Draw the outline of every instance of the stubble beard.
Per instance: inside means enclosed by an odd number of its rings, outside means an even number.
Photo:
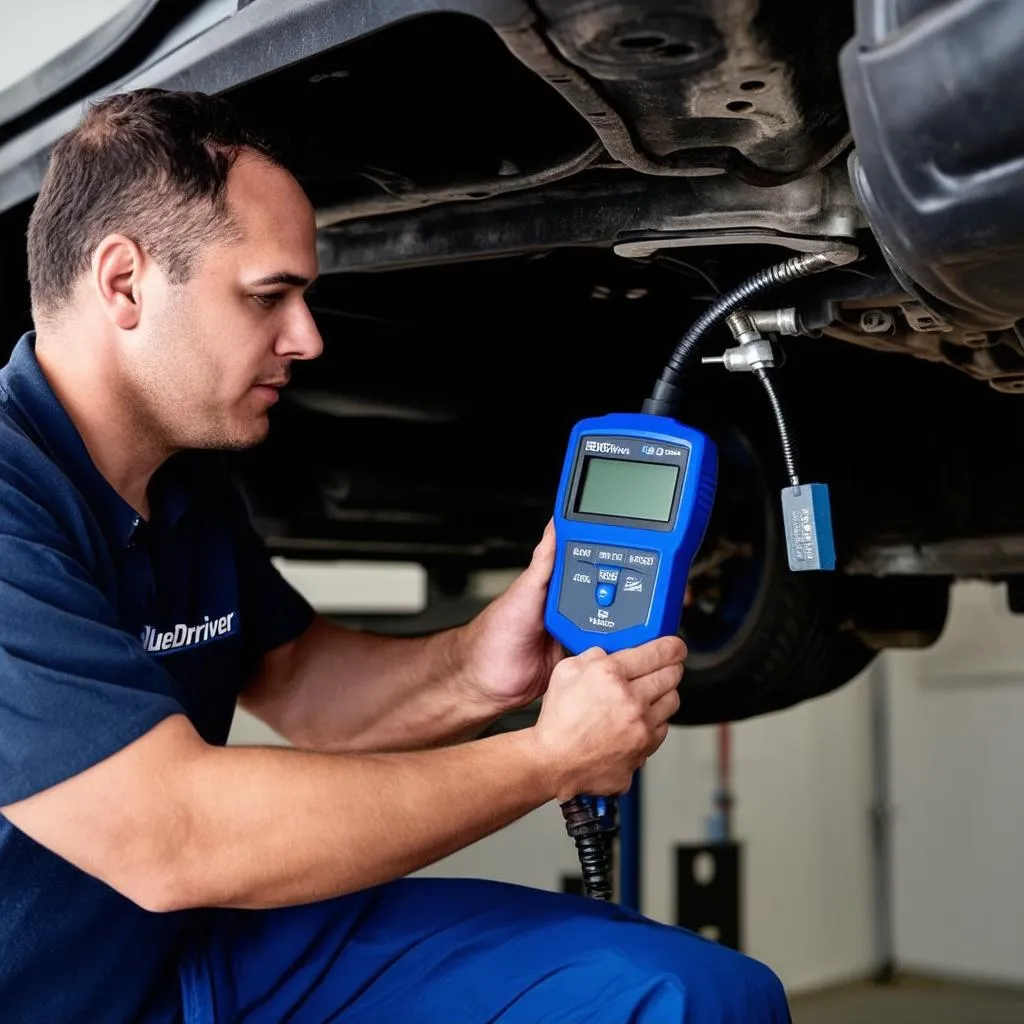
[[[143,371],[134,377],[132,385],[140,426],[153,436],[170,452],[188,450],[244,451],[264,441],[270,428],[266,413],[245,424],[217,406],[215,400],[216,388],[211,388],[211,379],[217,376],[216,368],[202,357],[207,350],[202,333],[196,330],[184,294],[181,301],[175,303],[155,332],[152,351],[156,354]]]

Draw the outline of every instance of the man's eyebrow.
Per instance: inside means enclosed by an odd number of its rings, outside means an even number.
[[[306,277],[302,275],[286,272],[279,272],[259,278],[249,283],[253,287],[257,287],[275,285],[283,285],[304,288],[312,283],[312,279]]]

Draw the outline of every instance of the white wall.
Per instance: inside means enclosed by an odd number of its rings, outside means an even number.
[[[934,648],[912,657],[901,653],[890,657],[890,686],[895,858],[895,932],[897,959],[906,969],[1024,983],[1024,632],[1022,620],[1006,611],[1004,587],[972,583],[957,586],[947,632]]]
[[[749,950],[774,966],[791,991],[814,988],[870,972],[875,962],[871,910],[871,864],[868,825],[871,794],[868,687],[863,676],[841,690],[788,711],[742,724],[737,731],[738,765],[737,786],[742,804],[737,828],[750,847],[747,901]]]
[[[745,949],[774,967],[792,993],[868,973],[874,964],[870,908],[871,882],[867,823],[870,798],[868,691],[864,677],[837,692],[797,708],[734,726],[735,834],[745,845]],[[676,729],[645,771],[645,913],[666,923],[674,921],[674,843],[703,841],[715,778],[715,733],[714,729]],[[431,867],[419,874],[492,878],[556,890],[563,874],[578,873],[574,847],[566,835],[557,807],[544,807],[499,833]],[[231,742],[280,742],[270,731],[239,712]],[[361,600],[379,600],[380,592],[342,588],[334,605],[358,610]],[[393,591],[408,601],[417,584],[412,576]],[[291,573],[292,580],[313,597],[309,573]]]
[[[23,0],[0,0],[0,21],[3,25],[3,38],[0,44],[0,89],[5,88],[91,32],[128,5],[131,0],[39,0],[31,4]]]

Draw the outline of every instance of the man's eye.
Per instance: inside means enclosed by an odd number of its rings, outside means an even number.
[[[270,308],[277,304],[283,297],[283,293],[267,293],[265,294],[254,294],[252,297],[259,305],[265,308]]]

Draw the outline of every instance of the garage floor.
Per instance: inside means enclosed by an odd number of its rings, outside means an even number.
[[[906,978],[888,985],[851,985],[821,993],[792,999],[793,1024],[1024,1024],[1024,991]]]

